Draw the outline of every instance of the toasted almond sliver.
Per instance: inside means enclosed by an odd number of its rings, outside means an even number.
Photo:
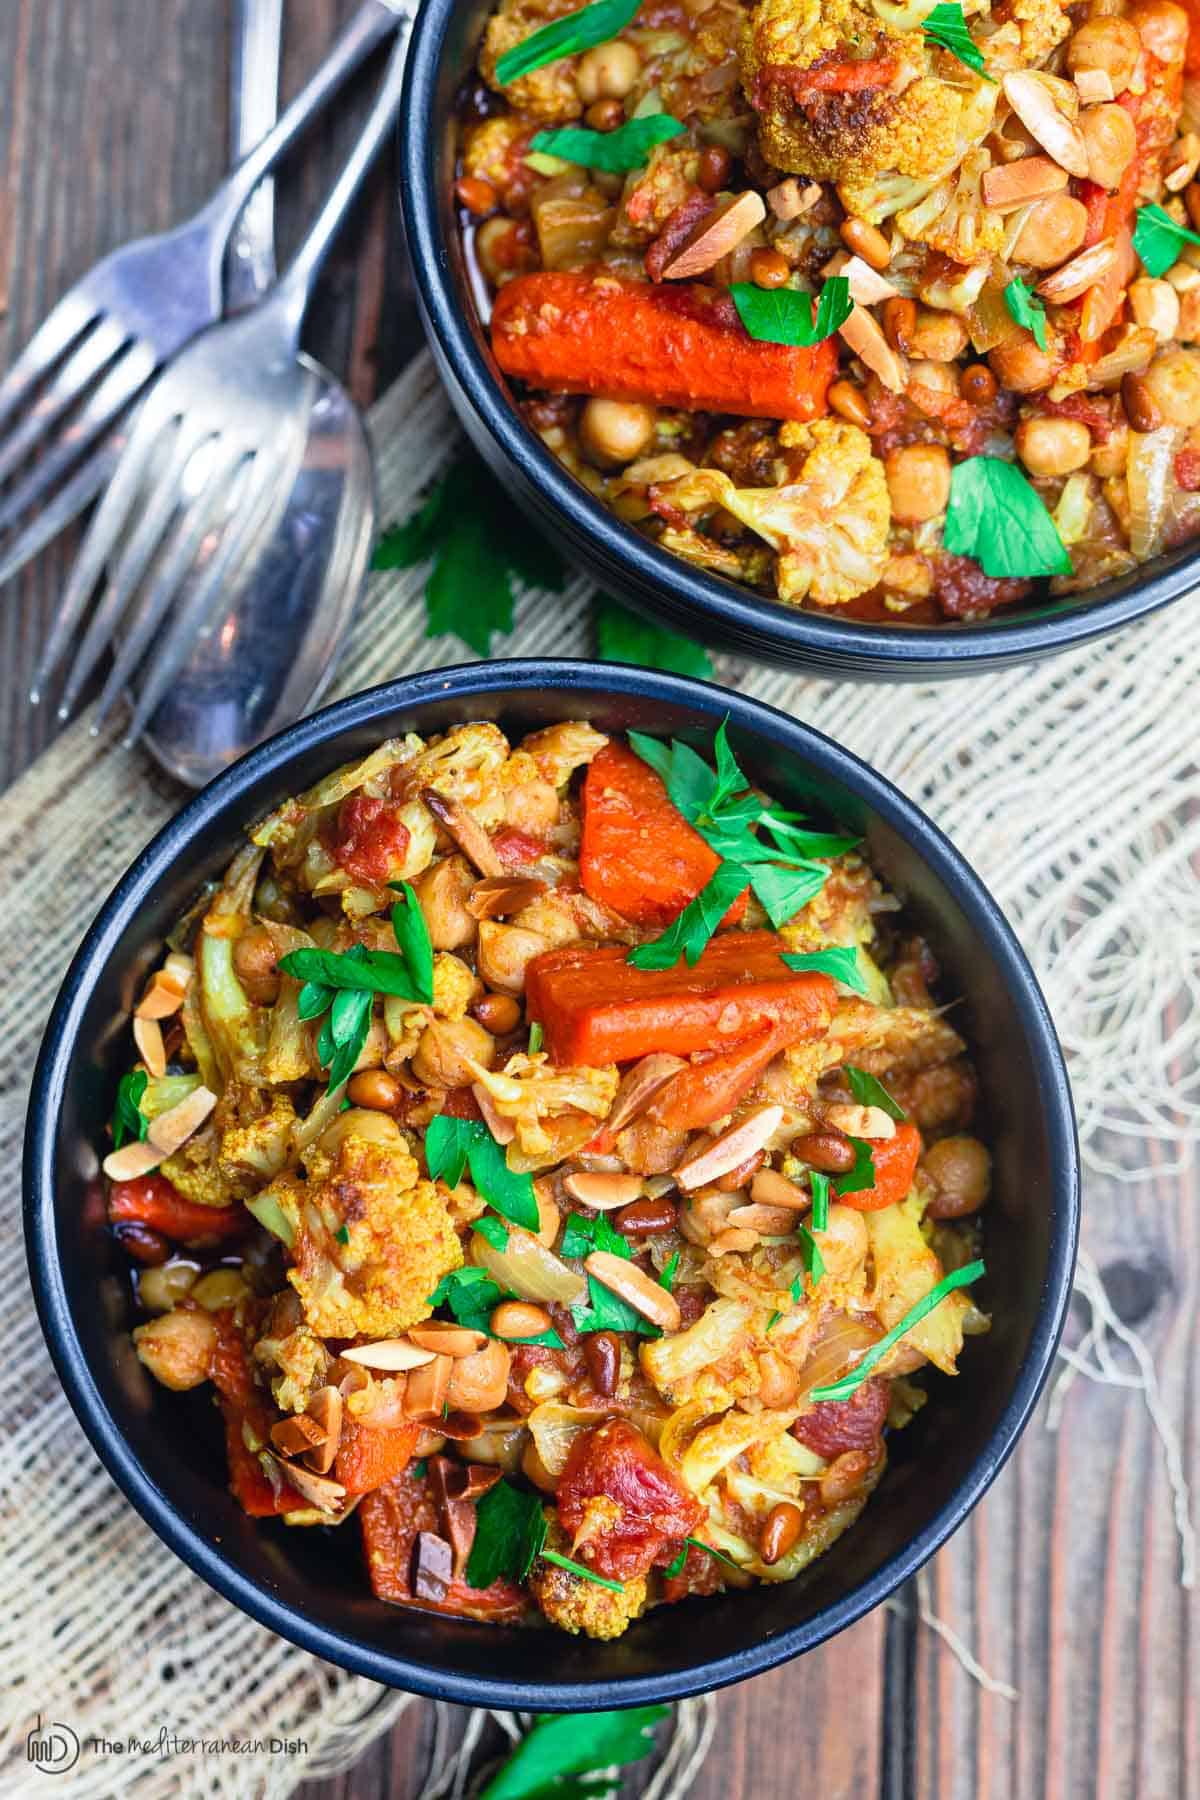
[[[135,1015],[133,1021],[133,1037],[139,1053],[151,1076],[157,1079],[166,1075],[166,1060],[163,1036],[159,1023],[154,1019],[142,1018]]]
[[[430,1320],[409,1328],[408,1337],[420,1348],[456,1359],[476,1354],[487,1342],[487,1335],[483,1332],[447,1322]]]
[[[498,1112],[491,1096],[482,1082],[477,1082],[472,1085],[472,1091],[489,1132],[498,1144],[505,1146],[512,1142],[516,1135],[516,1125],[514,1121],[503,1116]]]
[[[645,1110],[660,1090],[686,1065],[683,1059],[666,1052],[656,1052],[643,1057],[627,1071],[621,1080],[612,1107],[603,1124],[603,1129],[611,1138]]]
[[[697,1154],[685,1160],[674,1172],[678,1187],[689,1191],[716,1181],[723,1175],[737,1168],[762,1149],[782,1121],[784,1109],[779,1105],[769,1105],[759,1109],[723,1134]]]
[[[740,195],[714,217],[706,219],[695,236],[663,270],[664,278],[670,280],[689,279],[707,271],[739,245],[744,238],[762,222],[766,215],[766,207],[761,195],[756,191],[750,190]]]
[[[549,883],[541,879],[516,876],[492,876],[478,883],[473,887],[466,901],[466,910],[478,920],[511,915],[530,904],[548,890]]]
[[[675,1331],[680,1327],[682,1317],[679,1306],[673,1296],[633,1263],[610,1252],[594,1251],[585,1260],[584,1267],[596,1280],[623,1299],[643,1316],[667,1331]]]
[[[1051,301],[1061,304],[1080,297],[1112,268],[1117,259],[1117,247],[1114,238],[1106,238],[1084,250],[1039,283],[1036,292]]]
[[[158,971],[153,976],[135,1010],[135,1017],[158,1020],[172,1016],[182,1006],[185,989],[163,971]]]
[[[733,1208],[727,1217],[730,1228],[751,1230],[760,1236],[788,1236],[794,1231],[796,1222],[794,1211],[790,1208],[753,1202]]]
[[[268,1451],[263,1457],[274,1464],[283,1478],[314,1506],[326,1513],[335,1514],[339,1512],[347,1492],[343,1485],[326,1477],[317,1475],[300,1465],[274,1457]]]
[[[1200,166],[1200,137],[1194,132],[1186,132],[1180,136],[1165,154],[1162,165],[1164,185],[1171,192],[1181,192],[1191,182]]]
[[[1013,211],[1030,202],[1065,190],[1068,183],[1067,170],[1048,157],[1034,156],[987,170],[982,177],[981,190],[986,207],[1002,213]]]
[[[384,1340],[343,1350],[341,1354],[343,1359],[372,1369],[395,1371],[416,1369],[435,1360],[435,1351],[421,1348],[408,1340],[396,1338]]]
[[[752,1201],[775,1209],[786,1208],[792,1211],[808,1211],[812,1203],[812,1195],[774,1169],[763,1168],[756,1173],[751,1182],[750,1192]]]
[[[1077,72],[1073,79],[1081,102],[1085,104],[1102,103],[1112,101],[1115,95],[1111,78],[1106,71],[1099,69],[1088,69]]]
[[[194,961],[191,956],[181,952],[172,952],[166,957],[163,967],[163,973],[180,986],[186,989],[194,972]]]
[[[717,1235],[708,1246],[708,1254],[718,1257],[730,1253],[751,1251],[757,1248],[759,1240],[757,1232],[744,1227],[734,1227],[730,1226]]]
[[[405,1416],[412,1418],[436,1418],[442,1415],[454,1366],[452,1359],[448,1356],[436,1355],[429,1358],[428,1364],[409,1376],[403,1402]]]
[[[458,847],[485,877],[497,877],[507,873],[485,830],[469,811],[453,799],[442,795],[432,788],[423,788],[420,795],[421,800]]]
[[[324,1442],[325,1434],[315,1421],[302,1414],[285,1418],[272,1425],[269,1434],[273,1445],[285,1456],[297,1456],[305,1454]]]
[[[821,1109],[824,1122],[847,1134],[858,1138],[875,1140],[892,1138],[895,1134],[895,1122],[885,1110],[877,1106],[834,1102]]]
[[[564,1177],[563,1186],[567,1193],[581,1204],[601,1212],[615,1210],[637,1200],[642,1195],[642,1181],[638,1176],[620,1173],[601,1171],[578,1171]]]
[[[838,274],[847,278],[851,298],[863,306],[869,306],[887,299],[899,297],[899,289],[857,255],[834,257],[821,272],[826,276]]]
[[[1020,121],[1040,145],[1058,165],[1079,178],[1088,176],[1088,159],[1086,145],[1081,131],[1062,111],[1038,76],[1028,71],[1011,71],[1003,77],[1004,94]]]
[[[872,371],[886,387],[895,392],[901,391],[905,384],[905,368],[902,360],[888,343],[879,325],[870,312],[857,303],[839,330],[842,338],[868,369]]]
[[[768,190],[766,197],[767,202],[774,215],[782,221],[787,222],[810,210],[821,197],[821,187],[813,181],[803,185],[792,176]]]
[[[200,1085],[183,1100],[153,1120],[149,1126],[147,1142],[157,1151],[160,1160],[175,1153],[201,1126],[217,1104],[217,1096],[205,1087]]]
[[[125,1143],[121,1148],[110,1153],[103,1161],[103,1172],[111,1181],[120,1182],[139,1179],[156,1168],[163,1159],[161,1154],[146,1141]]]
[[[309,1417],[321,1433],[321,1439],[306,1453],[305,1462],[319,1475],[325,1475],[333,1465],[340,1442],[343,1417],[343,1399],[337,1387],[327,1386],[313,1394],[306,1410]]]

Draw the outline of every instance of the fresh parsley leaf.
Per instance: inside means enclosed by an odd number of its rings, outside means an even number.
[[[683,956],[690,967],[694,966],[732,904],[744,891],[750,879],[748,871],[735,864],[723,861],[702,890],[660,937],[632,950],[627,959],[631,965],[644,970],[658,970],[673,967]]]
[[[139,1109],[148,1084],[148,1075],[145,1069],[135,1069],[122,1076],[119,1083],[111,1125],[113,1147],[118,1150],[127,1140],[145,1141],[150,1123]]]
[[[828,1175],[813,1168],[810,1172],[810,1187],[813,1200],[811,1216],[811,1230],[824,1232],[828,1230],[830,1197],[830,1183]]]
[[[653,1752],[652,1727],[669,1713],[667,1706],[655,1705],[627,1710],[543,1716],[518,1743],[511,1756],[483,1790],[478,1800],[549,1800],[550,1796],[566,1793],[565,1778],[636,1762]]]
[[[868,1072],[847,1063],[842,1069],[855,1100],[861,1105],[879,1107],[897,1122],[905,1122],[908,1116],[905,1110],[898,1104],[879,1080]]]
[[[458,1187],[468,1166],[474,1186],[493,1209],[514,1224],[535,1232],[538,1228],[538,1215],[531,1177],[508,1169],[503,1149],[481,1121],[450,1118],[443,1114],[430,1121],[425,1134],[425,1154],[431,1180],[441,1177],[449,1188]]]
[[[740,1565],[731,1557],[708,1543],[691,1536],[685,1539],[686,1545],[697,1549],[736,1570],[740,1570]]]
[[[809,1227],[802,1223],[797,1227],[797,1237],[799,1241],[802,1262],[805,1270],[811,1278],[814,1287],[820,1282],[825,1273],[825,1266],[821,1252]],[[791,1298],[798,1303],[804,1299],[803,1277],[798,1277],[792,1283]]]
[[[818,299],[814,318],[812,296],[787,287],[764,289],[751,282],[734,283],[728,289],[748,336],[757,340],[798,347],[812,347],[833,335],[847,320],[855,305],[849,294],[849,280],[844,276],[832,276],[825,281]]]
[[[825,950],[805,953],[783,953],[781,959],[787,967],[796,972],[811,971],[826,974],[859,995],[868,996],[869,990],[861,968],[857,949],[852,947],[836,947]]]
[[[503,53],[496,61],[495,78],[502,85],[508,85],[537,69],[610,40],[625,28],[635,15],[642,0],[596,0],[591,4],[543,26]]]
[[[428,1462],[424,1457],[414,1462],[410,1465],[409,1473],[417,1479],[424,1479],[427,1473]]]
[[[773,863],[753,867],[748,871],[753,891],[776,930],[784,924],[821,891],[829,875],[829,869],[823,865],[812,863],[792,865]]]
[[[608,172],[623,173],[644,167],[654,147],[683,133],[686,127],[665,112],[632,117],[615,130],[605,132],[576,127],[542,130],[534,134],[529,146],[533,151],[554,155],[581,166]]]
[[[686,1563],[688,1552],[688,1543],[685,1539],[683,1547],[677,1556],[665,1570],[664,1574],[666,1579],[677,1579],[682,1573]]]
[[[617,1593],[624,1593],[624,1584],[601,1576],[583,1564],[573,1560],[555,1551],[544,1549],[540,1552],[543,1559],[579,1577]]]
[[[308,981],[301,986],[297,1000],[299,1018],[303,1021],[309,1021],[318,1017],[327,1010],[333,1000],[333,990],[319,983]]]
[[[442,1278],[428,1302],[431,1307],[447,1305],[457,1323],[492,1337],[490,1315],[502,1301],[517,1297],[502,1289],[486,1270],[477,1266],[465,1265]],[[552,1328],[536,1336],[505,1340],[511,1343],[535,1344],[558,1349],[565,1347],[560,1335]],[[507,1231],[500,1221],[489,1218],[486,1236],[498,1248],[506,1247]],[[504,1242],[496,1242],[502,1233]]]
[[[926,1295],[911,1308],[881,1339],[876,1342],[850,1371],[836,1382],[812,1389],[807,1398],[817,1401],[839,1401],[849,1398],[896,1343],[954,1290],[970,1284],[986,1273],[983,1260],[976,1260],[949,1273]]]
[[[1029,577],[1072,573],[1071,560],[1044,502],[1015,464],[990,456],[974,456],[956,464],[952,469],[950,499],[944,527],[944,544],[947,551],[975,558],[988,576],[996,578]]]
[[[651,667],[703,678],[711,678],[713,674],[711,659],[705,650],[685,636],[637,616],[606,595],[598,593],[593,603],[598,652],[603,660]]]
[[[1178,260],[1184,244],[1200,244],[1200,235],[1178,223],[1158,204],[1147,204],[1137,209],[1133,241],[1134,249],[1150,275],[1159,279]]]
[[[373,1006],[373,992],[358,990],[342,990],[335,992],[317,1041],[318,1058],[327,1071],[328,1091],[333,1094],[348,1081],[359,1059],[370,1031]]]
[[[986,73],[982,51],[973,41],[967,28],[960,0],[941,0],[923,22],[922,29],[931,40],[952,54],[986,81],[994,83],[994,78]]]
[[[516,1488],[502,1478],[476,1502],[476,1533],[465,1571],[465,1578],[469,1586],[477,1589],[489,1587],[497,1579],[506,1578],[518,1583],[523,1583],[545,1542],[547,1526],[540,1497]]]
[[[390,882],[388,886],[402,895],[403,899],[391,908],[391,918],[393,932],[419,1000],[426,1004],[433,1004],[434,953],[428,929],[419,901],[411,885],[406,882]]]
[[[1004,289],[1004,298],[1011,317],[1017,325],[1031,331],[1037,345],[1044,352],[1047,348],[1046,320],[1043,302],[1033,293],[1019,277],[1014,277]]]
[[[705,1542],[689,1535],[684,1541],[683,1547],[679,1554],[664,1572],[667,1579],[677,1579],[684,1569],[690,1547],[703,1552],[737,1570],[739,1566],[733,1558]],[[781,1314],[776,1314],[775,1318],[781,1317]]]
[[[478,1218],[471,1222],[471,1228],[479,1233],[494,1248],[500,1251],[506,1250],[509,1242],[509,1233],[506,1225],[501,1219],[485,1212]]]
[[[604,1330],[629,1331],[645,1337],[659,1337],[662,1333],[626,1302],[588,1273],[588,1302],[574,1302],[571,1311],[576,1330],[584,1334]],[[591,1219],[578,1214],[570,1214],[565,1225],[560,1250],[563,1256],[582,1260],[594,1249],[608,1252],[625,1260],[632,1260],[632,1251],[626,1239],[614,1228],[603,1213]]]
[[[537,1020],[530,1025],[528,1039],[528,1054],[533,1055],[538,1053],[543,1049],[544,1039],[543,1027]]]
[[[766,1332],[769,1334],[774,1327],[784,1316],[782,1312],[777,1310],[773,1312],[766,1326]]]
[[[608,1252],[626,1260],[631,1260],[632,1252],[627,1240],[611,1224],[603,1213],[592,1218],[573,1213],[568,1216],[560,1247],[562,1256],[583,1260],[594,1249]]]
[[[677,1250],[670,1257],[659,1275],[659,1283],[668,1293],[672,1292],[675,1276],[677,1272],[681,1253]]]
[[[873,1153],[870,1144],[865,1140],[848,1135],[848,1140],[855,1152],[855,1162],[850,1170],[834,1178],[832,1186],[839,1195],[868,1191],[875,1186],[875,1173]]]
[[[335,1237],[338,1242],[344,1245],[348,1245],[350,1240],[350,1235],[348,1226],[344,1224],[335,1232]]]
[[[428,1004],[433,996],[419,992],[405,956],[389,951],[370,951],[356,944],[349,952],[340,953],[312,947],[292,951],[279,959],[278,968],[311,987],[323,987],[334,990],[393,995],[417,1004]]]

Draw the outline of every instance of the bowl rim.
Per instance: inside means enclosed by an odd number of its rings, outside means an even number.
[[[103,1465],[146,1523],[197,1574],[251,1617],[302,1648],[367,1678],[437,1699],[523,1710],[585,1711],[683,1698],[748,1678],[818,1645],[881,1602],[941,1546],[982,1497],[1013,1449],[1046,1381],[1069,1306],[1079,1221],[1079,1168],[1075,1121],[1063,1055],[1040,988],[1014,933],[978,877],[923,811],[866,763],[810,726],[764,703],[707,682],[629,666],[558,659],[501,661],[454,666],[399,678],[323,708],[252,751],[188,802],[140,853],[101,908],[73,958],[53,1007],[34,1072],[25,1141],[23,1211],[30,1276],[42,1330],[69,1401]],[[90,991],[124,930],[164,870],[186,854],[194,835],[227,806],[301,756],[393,710],[415,711],[437,700],[537,693],[548,688],[565,692],[589,690],[683,705],[795,751],[817,773],[843,783],[916,850],[965,912],[1015,1006],[1044,1094],[1052,1190],[1050,1243],[1038,1314],[1014,1390],[967,1477],[916,1537],[864,1582],[812,1618],[753,1646],[668,1675],[579,1681],[547,1690],[538,1683],[461,1675],[374,1650],[339,1629],[314,1622],[235,1566],[223,1550],[184,1518],[144,1472],[92,1378],[67,1303],[55,1246],[55,1125]]]
[[[986,621],[935,626],[878,625],[805,611],[759,596],[661,549],[611,513],[571,476],[520,417],[460,301],[442,223],[440,154],[445,128],[436,110],[442,48],[457,0],[422,0],[412,31],[399,129],[401,148],[400,202],[417,296],[427,331],[452,386],[467,398],[478,429],[517,471],[523,487],[574,536],[592,545],[611,571],[628,576],[641,604],[684,632],[704,618],[735,652],[852,675],[857,664],[863,676],[919,677],[999,668],[1080,647],[1172,602],[1194,587],[1200,544],[1166,553],[1155,569],[1129,588],[1105,598],[1067,597],[1030,616],[1000,614]]]

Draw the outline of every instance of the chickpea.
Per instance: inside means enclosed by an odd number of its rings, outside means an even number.
[[[959,1218],[975,1212],[985,1203],[989,1193],[991,1161],[987,1148],[977,1139],[965,1135],[942,1138],[925,1153],[921,1167],[934,1184],[936,1191],[928,1206],[928,1216],[940,1219]]]
[[[1178,349],[1160,352],[1152,361],[1141,379],[1164,422],[1170,426],[1191,427],[1200,424],[1200,356],[1195,351]]]
[[[207,1312],[189,1309],[171,1311],[133,1331],[132,1336],[139,1359],[161,1384],[175,1391],[185,1391],[198,1386],[208,1378],[210,1360],[218,1342],[216,1326]]]
[[[557,1480],[546,1467],[535,1444],[531,1439],[524,1449],[521,1459],[521,1471],[532,1485],[552,1495],[557,1491]]]
[[[632,91],[640,75],[641,64],[637,50],[628,41],[617,39],[588,50],[580,58],[576,68],[576,86],[585,106],[601,99],[611,98],[622,100]]]
[[[1189,31],[1189,16],[1183,8],[1169,0],[1146,0],[1130,12],[1128,21],[1135,29],[1145,50],[1152,56],[1165,63],[1182,62],[1187,47]]]
[[[352,1076],[347,1087],[347,1097],[353,1106],[383,1113],[394,1113],[402,1101],[403,1091],[398,1082],[383,1069],[361,1070]]]
[[[474,942],[478,923],[467,909],[466,902],[477,878],[463,856],[452,855],[434,864],[415,879],[413,883],[434,950],[454,950]]]
[[[263,926],[253,926],[235,940],[233,951],[233,963],[235,971],[251,1003],[255,1005],[268,1006],[273,1004],[278,995],[280,978],[277,967],[277,954],[268,931]]]
[[[1127,427],[1123,424],[1117,426],[1104,444],[1097,444],[1092,450],[1088,465],[1090,472],[1103,480],[1124,476],[1126,470],[1129,445],[1129,435]]]
[[[336,1156],[343,1142],[350,1137],[358,1137],[391,1148],[404,1147],[404,1140],[396,1121],[386,1113],[352,1106],[340,1113],[321,1135],[318,1141],[321,1150],[330,1157]]]
[[[447,1391],[447,1399],[452,1407],[475,1413],[486,1413],[502,1405],[506,1397],[511,1355],[507,1347],[494,1339],[489,1339],[480,1350],[466,1357],[454,1358]]]
[[[147,1312],[169,1312],[179,1300],[185,1297],[197,1279],[197,1268],[192,1262],[172,1261],[142,1271],[138,1277],[137,1287],[139,1303]]]
[[[1066,475],[1084,467],[1091,453],[1091,438],[1087,426],[1080,421],[1062,417],[1033,417],[1022,421],[1015,434],[1015,444],[1018,455],[1031,475],[1041,477]]]
[[[522,1010],[517,1000],[511,996],[493,993],[485,993],[474,1002],[470,1010],[473,1017],[490,1032],[499,1036],[506,1035],[518,1029],[522,1019]]]
[[[1179,335],[1181,312],[1180,297],[1173,285],[1167,280],[1143,278],[1133,281],[1128,290],[1128,298],[1132,320],[1138,325],[1153,330],[1160,345],[1169,343]]]
[[[940,363],[954,362],[966,348],[968,340],[967,328],[959,317],[943,310],[922,307],[917,313],[915,323],[910,336],[910,349],[912,355]]]
[[[522,247],[516,221],[503,216],[494,216],[482,222],[475,234],[474,247],[481,269],[492,286],[498,285],[502,277],[513,272],[520,264]]]
[[[494,1059],[495,1041],[489,1032],[470,1017],[455,1021],[433,1020],[422,1034],[411,1064],[414,1075],[425,1085],[448,1089],[468,1085],[476,1078],[470,1062],[490,1068]]]
[[[596,397],[586,403],[579,422],[579,435],[581,446],[588,460],[600,467],[622,466],[637,459],[646,449],[655,435],[656,411],[650,405]]]
[[[959,389],[959,376],[957,367],[950,363],[914,358],[909,365],[909,374],[911,381],[935,392],[957,396]]]
[[[1055,357],[1048,351],[1040,350],[1030,332],[1020,331],[990,352],[988,358],[991,370],[1001,386],[1013,392],[1021,393],[1037,391],[1048,387],[1053,379],[1058,365]]]
[[[479,925],[478,971],[481,977],[490,987],[515,996],[521,995],[524,989],[526,965],[536,956],[551,948],[550,940],[541,933],[524,928],[487,920]]]
[[[543,838],[559,823],[560,806],[557,790],[550,782],[539,778],[519,782],[510,789],[506,798],[505,815],[507,824],[531,837]]]
[[[209,1313],[233,1306],[248,1294],[249,1290],[240,1269],[225,1267],[211,1270],[194,1283],[191,1289],[191,1297]]]
[[[840,379],[833,383],[828,392],[828,403],[835,413],[844,419],[865,429],[871,423],[871,413],[864,394],[853,382],[847,379]]]
[[[1136,133],[1132,120],[1124,107],[1114,103],[1107,103],[1083,110],[1079,123],[1086,151],[1089,179],[1110,191],[1117,188],[1136,151]]]
[[[936,517],[945,511],[949,499],[951,470],[948,454],[942,446],[917,444],[894,450],[886,457],[885,470],[894,520],[903,523],[916,523]]]
[[[1128,86],[1141,53],[1142,41],[1135,26],[1128,20],[1117,17],[1103,17],[1088,21],[1076,30],[1068,43],[1066,53],[1067,67],[1072,75],[1088,70],[1100,70],[1110,77],[1114,93],[1119,93]]]
[[[1039,269],[1057,268],[1078,250],[1084,241],[1088,222],[1087,210],[1082,203],[1063,192],[1042,199],[1034,203],[1014,244],[1012,258],[1014,262],[1025,263]]]

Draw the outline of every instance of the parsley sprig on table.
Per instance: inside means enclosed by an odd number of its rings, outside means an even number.
[[[653,667],[702,678],[711,678],[713,674],[712,660],[702,647],[681,634],[639,617],[606,594],[595,595],[593,610],[598,652],[603,660]]]
[[[640,1760],[653,1751],[652,1727],[670,1711],[666,1706],[655,1705],[625,1710],[568,1715],[542,1715],[481,1792],[479,1800],[566,1800],[586,1794],[588,1800],[612,1800],[622,1785],[621,1768]]]

